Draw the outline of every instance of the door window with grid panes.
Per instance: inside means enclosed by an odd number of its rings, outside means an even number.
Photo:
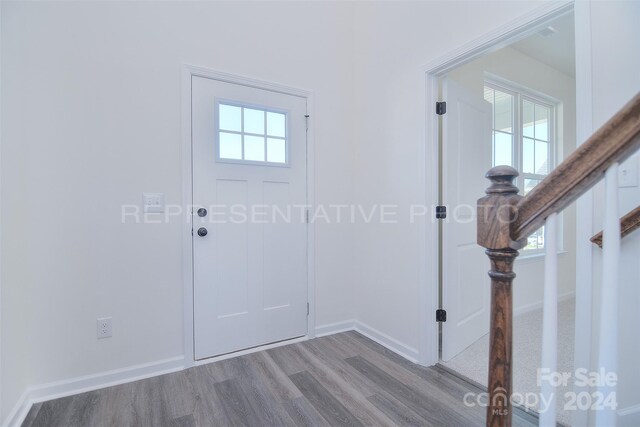
[[[257,164],[268,164],[274,166],[288,166],[287,117],[286,112],[270,110],[252,106],[243,105],[238,102],[217,102],[217,113],[218,119],[217,132],[218,142],[217,147],[218,161],[223,162]]]
[[[484,93],[485,100],[491,103],[493,112],[492,135],[492,160],[493,166],[502,165],[509,165],[518,170],[520,174],[516,181],[524,196],[535,187],[554,167],[555,153],[555,137],[554,128],[555,106],[549,102],[527,93],[490,82],[485,82]],[[544,249],[544,226],[528,237],[527,245],[524,250],[530,252]]]

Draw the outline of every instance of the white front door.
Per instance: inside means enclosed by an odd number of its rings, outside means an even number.
[[[192,123],[194,298],[194,321],[195,359],[202,359],[269,343],[302,336],[307,333],[307,226],[304,213],[306,202],[306,98],[195,76],[192,80]]]
[[[443,174],[443,200],[448,209],[446,222],[443,226],[443,280],[442,285],[443,307],[447,312],[447,318],[442,327],[442,359],[447,362],[489,331],[490,300],[488,271],[490,266],[483,249],[476,242],[476,200],[483,196],[489,182],[482,177],[491,167],[491,124],[492,116],[491,105],[483,99],[482,94],[475,95],[447,77],[443,83],[443,98],[447,104],[447,110],[443,118]]]

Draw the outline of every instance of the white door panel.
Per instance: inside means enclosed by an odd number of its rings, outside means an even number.
[[[443,118],[443,198],[448,210],[446,222],[443,226],[443,306],[447,311],[447,321],[443,323],[442,360],[448,361],[488,332],[490,303],[488,267],[483,249],[476,244],[476,200],[483,196],[488,183],[482,178],[491,165],[491,105],[479,95],[475,96],[448,78],[443,81],[443,96],[447,104],[447,111]]]
[[[201,359],[305,335],[307,330],[307,228],[299,212],[306,203],[306,98],[199,77],[192,77],[193,224],[194,278],[194,318],[195,358]],[[287,162],[282,164],[217,159],[218,113],[217,106],[220,102],[247,107],[242,114],[243,130],[236,135],[239,141],[244,135],[246,151],[249,138],[257,139],[256,135],[245,135],[249,108],[264,109],[266,118],[269,111],[286,112]],[[207,215],[201,218],[196,212],[201,206],[208,210]],[[205,237],[196,233],[202,226],[208,230]]]

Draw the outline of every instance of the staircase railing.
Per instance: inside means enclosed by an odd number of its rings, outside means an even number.
[[[621,231],[620,235],[622,239],[634,231],[640,228],[640,206],[631,211],[620,219],[620,227]],[[603,246],[603,233],[602,231],[594,235],[590,240],[591,242],[598,245],[601,249]]]
[[[518,188],[512,183],[519,173],[509,166],[496,166],[485,175],[491,182],[486,195],[478,201],[478,220],[477,243],[485,248],[491,264],[491,310],[487,426],[511,426],[512,366],[512,329],[513,325],[512,284],[515,277],[513,264],[519,250],[525,246],[527,237],[550,219],[550,228],[555,229],[555,216],[607,175],[607,201],[616,206],[607,206],[604,235],[608,246],[610,241],[614,252],[603,256],[603,268],[613,282],[617,283],[616,253],[619,249],[619,216],[617,212],[617,165],[640,148],[640,92],[613,117],[557,167],[539,184],[524,197],[518,195]],[[553,347],[553,357],[543,357],[543,367],[555,371],[556,321],[552,310],[545,309],[543,324],[543,350]],[[601,316],[610,320],[615,297],[607,294]],[[555,244],[547,244],[547,256],[552,261],[545,263],[548,268],[555,269],[555,254],[548,250]],[[541,413],[541,424],[555,425],[555,404],[545,422]],[[614,354],[601,355],[600,366],[603,361],[616,358]],[[557,297],[545,295],[545,302],[557,303]],[[556,236],[546,235],[545,242],[556,241]],[[545,287],[545,294],[549,289],[556,292],[552,283]],[[614,334],[608,334],[608,339],[616,339]]]

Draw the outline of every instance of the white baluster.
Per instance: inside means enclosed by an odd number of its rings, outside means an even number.
[[[618,288],[620,245],[620,216],[618,212],[618,166],[616,163],[605,172],[605,205],[603,235],[603,276],[600,303],[599,349],[598,366],[609,372],[617,373],[618,331]],[[616,426],[617,417],[615,409],[605,408],[596,411],[596,426]],[[605,398],[616,392],[616,386],[604,384],[597,389]]]
[[[556,372],[557,368],[557,283],[558,279],[557,246],[558,239],[557,228],[557,214],[554,213],[547,218],[545,226],[545,261],[542,340],[542,355],[541,368],[548,373]],[[541,403],[539,425],[545,427],[556,426],[556,390],[550,382],[543,380],[541,384]],[[545,409],[542,405],[548,405]]]

